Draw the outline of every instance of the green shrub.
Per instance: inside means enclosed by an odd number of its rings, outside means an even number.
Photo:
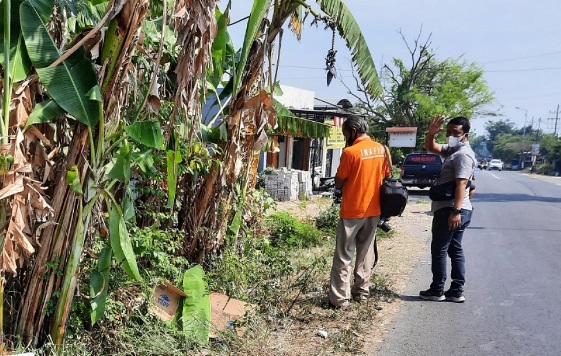
[[[316,228],[322,231],[330,233],[335,233],[339,219],[340,205],[336,205],[332,204],[327,210],[322,211],[316,219]]]
[[[540,174],[547,174],[554,169],[554,166],[550,164],[541,164],[536,167],[536,172]]]
[[[268,217],[265,222],[270,231],[271,244],[276,247],[279,246],[287,246],[303,248],[306,247],[318,246],[323,240],[324,234],[313,226],[302,222],[285,212],[276,213]]]
[[[285,278],[293,272],[293,267],[289,262],[289,250],[271,247],[267,239],[259,237],[247,236],[243,241],[238,240],[235,246],[229,245],[225,246],[221,255],[215,259],[207,275],[210,290],[221,292],[235,298],[259,304],[275,299],[274,295],[283,292],[277,288]]]

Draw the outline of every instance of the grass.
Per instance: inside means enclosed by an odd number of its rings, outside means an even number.
[[[330,309],[328,300],[329,276],[334,247],[334,230],[338,213],[337,208],[328,203],[316,221],[311,221],[309,215],[299,214],[303,221],[296,219],[289,214],[272,214],[268,220],[267,229],[247,229],[247,231],[269,231],[263,236],[247,233],[243,240],[238,240],[221,254],[207,274],[210,289],[256,305],[256,310],[244,320],[235,324],[235,328],[224,330],[207,345],[199,345],[187,338],[179,328],[165,323],[146,313],[148,298],[144,295],[142,305],[134,310],[109,313],[109,319],[102,319],[96,326],[69,332],[60,355],[134,355],[237,354],[260,355],[264,354],[315,355],[338,353],[360,354],[371,328],[381,310],[380,304],[394,300],[397,296],[387,279],[378,275],[373,275],[370,298],[364,304],[352,303],[349,309],[341,310]],[[146,253],[159,255],[160,265],[150,265],[150,275],[164,273],[172,277],[177,273],[176,268],[183,269],[184,265],[170,266],[177,261],[167,257],[166,250],[170,247],[160,241],[171,241],[159,235],[138,232],[133,238],[141,239],[134,246]],[[56,352],[51,343],[39,350],[33,350],[39,355],[50,355]],[[130,293],[125,297],[133,300],[147,291],[139,288],[137,293]],[[396,230],[385,233],[379,230],[379,238],[391,238]],[[325,339],[317,335],[318,330],[325,330],[329,335]],[[19,351],[32,351],[22,346]]]

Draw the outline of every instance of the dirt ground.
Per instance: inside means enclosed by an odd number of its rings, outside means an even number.
[[[313,308],[310,312],[315,317],[307,319],[304,325],[287,326],[283,336],[275,348],[280,354],[289,355],[329,354],[366,355],[375,355],[386,333],[401,305],[399,296],[407,284],[411,271],[427,248],[430,240],[430,203],[422,199],[417,202],[409,202],[402,216],[390,219],[390,225],[396,231],[392,237],[381,239],[378,244],[379,261],[374,270],[374,280],[371,298],[364,304],[352,303],[348,309],[333,312],[319,308]],[[314,198],[303,202],[279,202],[276,211],[287,211],[302,219],[309,219],[316,216],[332,202],[329,198]],[[326,283],[330,278],[326,275]]]

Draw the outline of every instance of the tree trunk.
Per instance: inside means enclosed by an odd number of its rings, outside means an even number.
[[[84,157],[88,157],[89,146],[87,127],[79,122],[75,127],[75,131],[66,160],[60,164],[56,174],[52,206],[55,213],[54,220],[56,224],[51,225],[44,229],[39,240],[41,244],[22,299],[17,326],[17,334],[23,337],[25,342],[32,342],[34,346],[43,343],[51,328],[50,323],[51,314],[56,304],[56,298],[53,298],[53,292],[58,291],[64,277],[61,273],[64,269],[70,251],[69,246],[73,237],[76,224],[75,211],[78,198],[66,182],[66,172],[75,164],[81,172],[86,162]],[[56,265],[56,268],[50,267]]]

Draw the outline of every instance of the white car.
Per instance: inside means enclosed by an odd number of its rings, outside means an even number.
[[[500,171],[502,171],[504,163],[499,159],[491,159],[493,160],[489,161],[487,168],[487,170],[497,169]]]

